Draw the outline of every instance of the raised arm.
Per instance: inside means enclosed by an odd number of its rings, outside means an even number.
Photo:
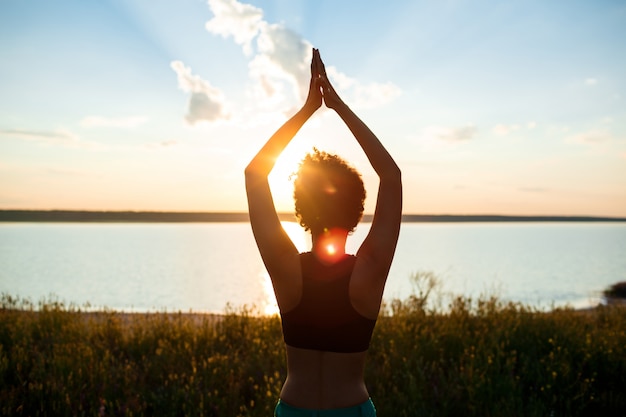
[[[309,93],[304,106],[275,132],[251,161],[245,169],[245,180],[250,220],[254,236],[262,258],[275,287],[279,304],[281,304],[281,277],[285,276],[290,264],[288,260],[298,253],[296,248],[281,226],[274,204],[268,180],[268,176],[282,152],[303,125],[321,105],[322,101],[318,64],[318,52],[313,49],[313,57],[311,65],[311,77]]]
[[[248,165],[245,170],[246,178],[250,175],[266,177],[271,171],[277,159],[298,131],[317,109],[321,108],[322,100],[320,71],[319,64],[319,51],[313,48],[313,56],[311,64],[311,77],[308,95],[306,100],[302,108],[276,131],[265,144]]]
[[[368,265],[374,273],[385,280],[394,254],[399,232],[402,213],[402,189],[400,169],[376,136],[366,125],[341,99],[328,80],[321,59],[317,56],[321,73],[323,98],[327,107],[334,109],[350,130],[363,150],[380,180],[376,206],[370,232],[359,249],[357,257],[366,258]]]

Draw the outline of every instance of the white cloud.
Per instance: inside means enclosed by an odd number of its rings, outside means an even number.
[[[206,23],[205,27],[209,32],[223,36],[225,38],[232,36],[236,43],[243,46],[245,52],[247,56],[252,52],[251,47],[251,42],[265,23],[262,19],[264,14],[261,9],[249,4],[240,3],[235,0],[208,0],[209,7],[215,16]]]
[[[249,74],[254,83],[253,92],[256,99],[261,101],[260,106],[265,109],[276,110],[285,110],[293,107],[298,103],[302,103],[306,97],[308,90],[308,85],[310,74],[311,44],[289,29],[281,25],[275,25],[263,24],[257,40],[257,53],[252,59],[249,65]]]
[[[477,127],[470,125],[462,127],[454,128],[435,126],[426,127],[423,131],[423,136],[429,139],[435,139],[447,142],[462,142],[470,140],[474,138],[478,131]]]
[[[222,92],[218,89],[214,87],[207,81],[192,73],[190,68],[185,66],[181,61],[172,61],[171,68],[177,73],[179,87],[184,91],[191,93],[188,108],[188,112],[185,118],[191,125],[203,121],[214,121],[231,118],[226,108],[226,103]]]
[[[82,140],[79,136],[65,129],[60,129],[48,131],[42,131],[15,129],[0,129],[0,138],[5,138],[26,141],[46,146],[50,146],[99,152],[126,152],[141,151],[147,149],[161,149],[170,148],[178,145],[179,141],[174,139],[162,140],[162,141],[139,145],[133,144],[130,145],[126,144],[117,145],[105,144],[98,142],[86,140]]]
[[[45,175],[65,176],[76,177],[93,176],[93,174],[89,172],[82,170],[69,169],[65,167],[60,168],[56,167],[49,167],[44,169]]]
[[[585,80],[585,84],[589,86],[592,86],[597,84],[598,82],[598,80],[594,78],[588,78]]]
[[[545,193],[550,191],[550,189],[544,187],[536,186],[525,186],[517,188],[519,191],[531,193]]]
[[[590,131],[583,132],[569,136],[564,140],[568,143],[571,143],[589,145],[599,145],[604,144],[610,142],[612,138],[611,134],[607,131],[603,130],[588,130]]]
[[[32,142],[47,146],[55,146],[73,149],[83,149],[91,151],[101,151],[110,149],[110,147],[97,142],[81,140],[79,136],[66,129],[59,129],[47,131],[42,131],[15,129],[0,130],[0,137],[4,137]]]
[[[311,43],[295,32],[282,24],[274,24],[264,20],[263,10],[255,6],[234,0],[208,0],[208,4],[213,16],[204,26],[210,33],[232,40],[241,47],[245,56],[249,57],[249,76],[248,93],[254,106],[237,106],[248,111],[250,115],[240,118],[247,120],[272,120],[266,115],[287,113],[302,105],[307,95],[310,75]],[[179,85],[184,91],[191,93],[187,120],[192,124],[200,120],[215,121],[228,118],[223,93],[196,75],[180,61],[174,61],[171,65],[178,75]],[[392,83],[379,83],[363,84],[338,71],[334,67],[328,66],[327,71],[331,80],[344,100],[355,108],[375,107],[388,102],[400,94],[400,89]]]
[[[80,125],[87,128],[101,127],[124,128],[134,128],[144,124],[148,121],[148,117],[144,116],[136,116],[116,118],[111,118],[99,116],[88,116],[81,120]]]
[[[347,97],[346,101],[352,106],[356,108],[374,108],[386,104],[401,94],[401,90],[391,82],[383,83],[378,83],[362,84],[355,80],[340,72],[333,65],[326,68],[328,76],[335,87],[341,94]]]
[[[496,135],[503,136],[507,135],[520,128],[520,126],[516,124],[510,125],[498,124],[492,128],[492,132],[496,134]],[[530,125],[529,128],[531,128]]]
[[[308,82],[310,74],[311,44],[307,41],[303,39],[295,32],[281,25],[274,24],[270,25],[264,25],[257,42],[259,54],[257,56],[264,56],[288,77],[292,77],[299,84],[308,86]],[[309,88],[300,91],[305,93]],[[302,98],[306,94],[301,94]]]
[[[161,141],[148,143],[144,145],[144,149],[155,150],[157,150],[169,148],[179,145],[179,141],[175,139],[166,139],[168,140],[163,140]]]
[[[79,140],[78,136],[65,129],[59,129],[52,131],[39,131],[15,129],[7,129],[3,130],[0,130],[0,136],[35,142],[52,145],[74,145],[78,144]]]

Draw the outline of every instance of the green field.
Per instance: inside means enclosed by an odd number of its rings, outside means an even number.
[[[88,313],[52,300],[34,305],[3,295],[0,316],[0,414],[4,416],[66,415],[251,416],[271,416],[286,372],[279,317],[261,317],[241,307],[221,316],[162,313],[129,315],[116,312]],[[494,299],[474,301],[457,297],[444,309],[427,309],[424,296],[414,296],[406,300],[393,302],[384,308],[376,328],[369,353],[366,381],[380,416],[626,416],[626,309],[603,307],[583,312],[565,309],[543,312],[512,304],[503,304]]]

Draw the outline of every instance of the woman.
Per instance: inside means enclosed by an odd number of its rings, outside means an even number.
[[[309,92],[304,106],[271,137],[246,168],[245,175],[251,225],[261,256],[271,278],[281,315],[287,358],[288,374],[275,412],[275,416],[375,416],[375,409],[364,382],[364,369],[366,354],[380,307],[385,284],[400,230],[402,198],[401,174],[399,168],[377,138],[340,98],[328,80],[318,50],[313,49]],[[380,179],[376,206],[370,230],[355,256],[345,254],[346,239],[362,216],[365,193],[360,176],[339,157],[318,151],[308,155],[301,164],[294,185],[296,213],[301,225],[312,232],[312,252],[300,254],[282,227],[276,212],[267,178],[280,154],[307,120],[321,107],[322,102],[337,113],[354,135]]]

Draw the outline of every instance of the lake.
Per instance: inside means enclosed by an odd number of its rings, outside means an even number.
[[[35,302],[52,297],[66,303],[129,311],[169,311],[224,312],[228,303],[236,308],[252,304],[262,313],[276,313],[276,306],[270,282],[257,250],[249,225],[245,223],[0,223],[0,292],[27,298]],[[569,305],[579,308],[595,305],[601,301],[601,291],[613,283],[626,280],[626,223],[527,223],[404,223],[385,292],[385,299],[407,298],[413,290],[410,275],[423,271],[432,271],[440,279],[442,296],[461,295],[472,297],[495,295],[504,300],[518,301],[541,309]],[[283,222],[284,227],[301,251],[309,249],[308,238],[295,223]],[[354,252],[367,233],[369,224],[363,223],[348,240],[348,252]]]

